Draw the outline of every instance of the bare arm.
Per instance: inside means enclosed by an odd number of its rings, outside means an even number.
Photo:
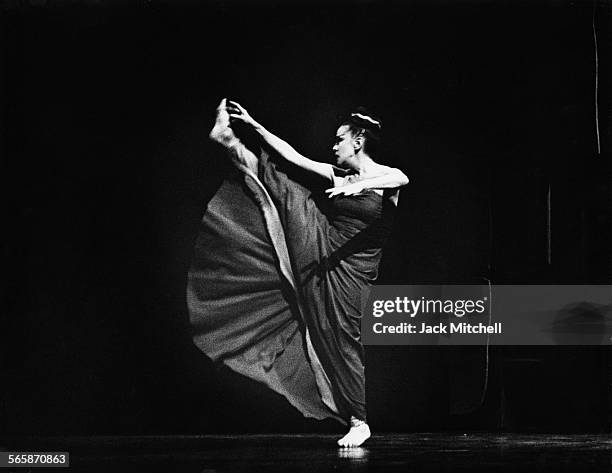
[[[252,129],[258,133],[264,141],[267,144],[286,160],[305,170],[318,175],[332,182],[333,184],[333,168],[330,164],[318,162],[305,157],[298,152],[288,143],[267,130],[262,125],[252,118],[244,108],[234,101],[228,101],[228,110],[230,118],[240,121],[252,127]]]
[[[375,171],[371,176],[352,183],[337,187],[330,188],[325,191],[331,197],[342,194],[345,195],[352,195],[357,194],[367,189],[398,189],[403,186],[408,184],[409,180],[407,176],[399,169],[378,165]]]
[[[410,182],[408,178],[400,169],[383,166],[381,167],[384,168],[384,173],[378,176],[364,179],[360,181],[364,189],[395,189],[406,185]]]

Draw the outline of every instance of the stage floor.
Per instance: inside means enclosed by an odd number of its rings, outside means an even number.
[[[70,453],[70,472],[151,472],[156,471],[190,473],[255,472],[288,472],[399,471],[403,472],[460,471],[541,472],[573,471],[612,472],[612,437],[607,435],[575,435],[457,434],[376,434],[363,448],[344,450],[335,447],[335,437],[326,435],[166,436],[86,437],[4,439],[0,445],[0,451],[14,450],[27,451],[66,451]],[[14,468],[15,472],[26,472],[28,468]],[[31,471],[40,471],[45,469],[37,468]],[[53,468],[56,473],[63,470]]]

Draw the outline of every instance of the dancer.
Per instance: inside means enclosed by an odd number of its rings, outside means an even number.
[[[345,420],[350,426],[348,433],[337,441],[340,447],[357,447],[370,437],[365,404],[364,352],[360,337],[361,295],[376,278],[383,245],[390,232],[400,187],[408,183],[408,179],[400,170],[378,164],[375,160],[381,126],[380,121],[362,109],[350,114],[337,130],[333,150],[337,166],[312,160],[303,156],[287,143],[265,129],[240,104],[224,99],[217,110],[217,120],[209,136],[227,149],[232,160],[242,172],[263,213],[269,235],[276,252],[279,268],[295,293],[295,308],[303,331],[308,361],[313,372],[321,401],[335,416]],[[310,191],[295,180],[300,173],[309,173],[327,184],[328,205],[323,208]],[[263,149],[253,151],[247,148],[231,127],[237,122],[254,132],[260,139]],[[195,303],[190,303],[193,312],[202,312]],[[198,290],[192,285],[191,294]]]

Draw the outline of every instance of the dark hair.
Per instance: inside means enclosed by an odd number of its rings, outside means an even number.
[[[355,137],[360,135],[365,138],[364,147],[364,151],[370,155],[374,156],[379,148],[382,124],[381,120],[369,112],[363,107],[357,107],[354,111],[347,116],[340,126],[346,125]]]

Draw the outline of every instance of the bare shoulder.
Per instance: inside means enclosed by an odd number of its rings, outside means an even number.
[[[396,169],[385,165],[383,165],[375,162],[371,169],[368,177],[377,177],[383,175],[389,174],[391,172],[395,170]]]
[[[308,165],[304,166],[328,181],[335,185],[335,176],[333,166],[327,163],[320,162],[318,161],[308,160]]]

